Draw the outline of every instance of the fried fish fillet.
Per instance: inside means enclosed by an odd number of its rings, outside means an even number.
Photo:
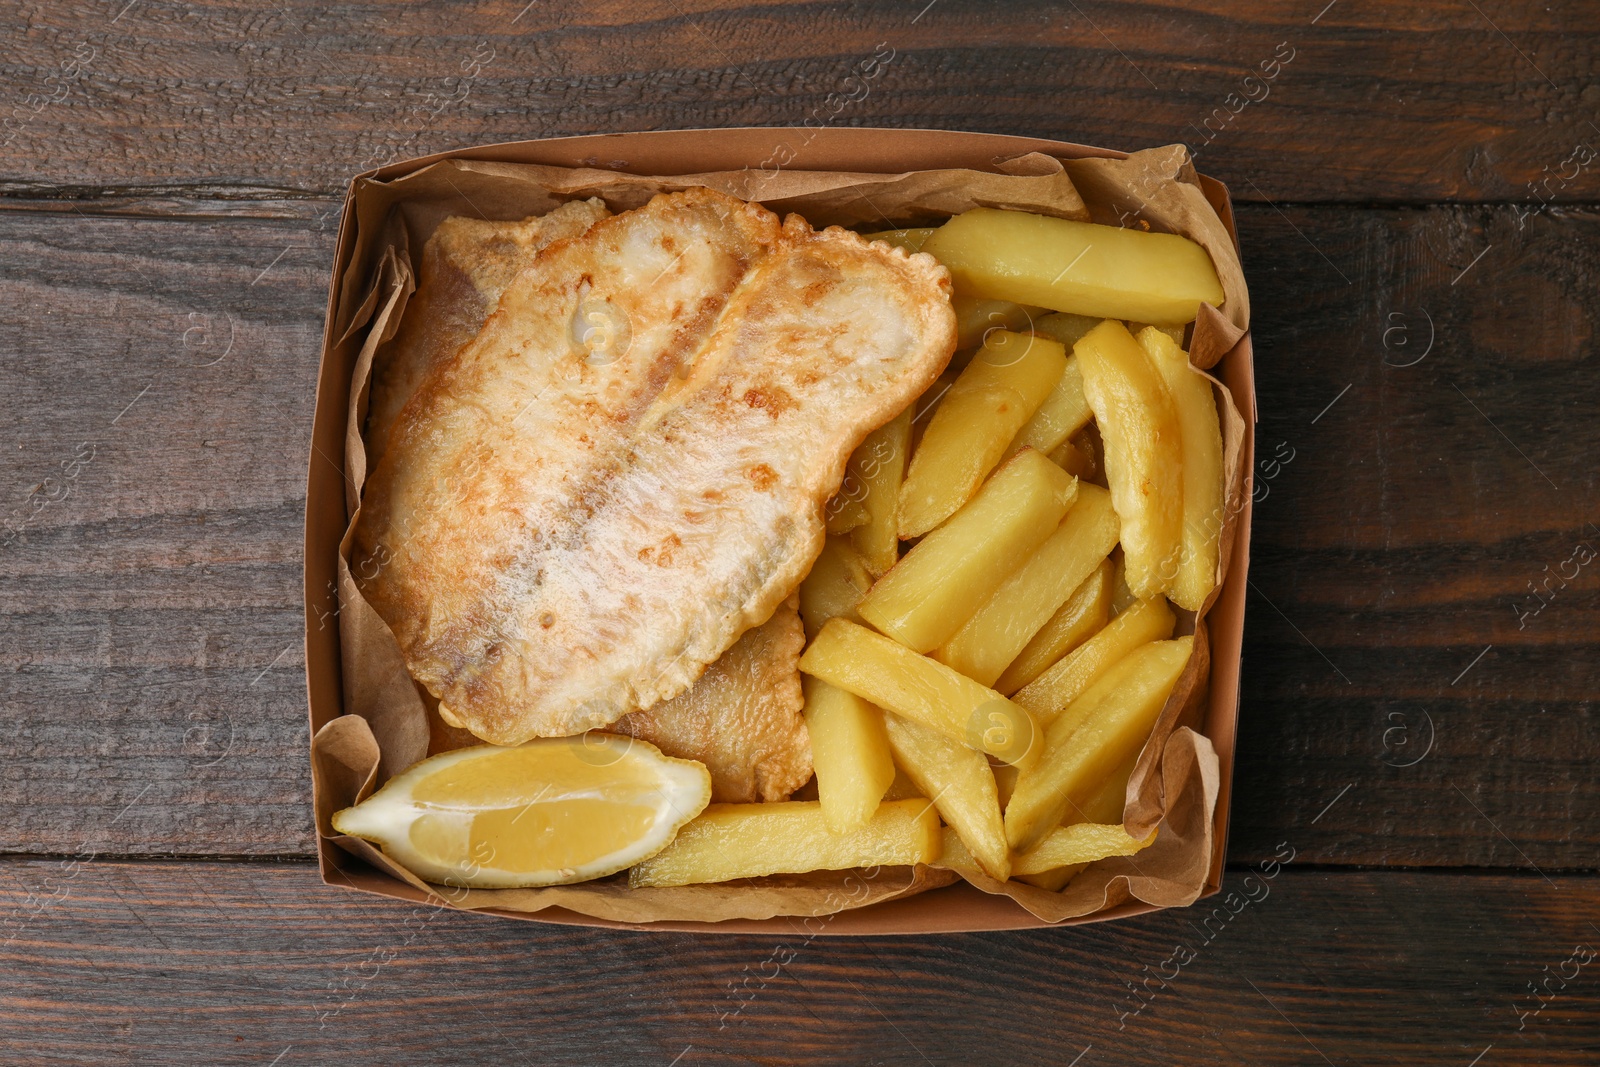
[[[433,368],[474,337],[508,285],[540,249],[557,240],[578,235],[610,212],[598,198],[566,203],[547,214],[516,221],[494,221],[460,217],[445,218],[425,244],[418,269],[417,288],[409,300],[396,335],[375,353],[365,437],[370,468],[376,465],[386,447],[390,430],[406,402]]]
[[[653,742],[668,755],[706,762],[713,777],[713,799],[730,802],[783,799],[812,775],[809,739],[803,722],[798,660],[803,642],[794,608],[780,607],[769,622],[747,632],[683,694],[619,721],[617,729]],[[504,223],[457,217],[444,220],[423,248],[417,286],[394,340],[380,348],[375,361],[367,439],[375,463],[396,416],[427,373],[476,335],[511,280],[549,243],[581,232],[610,213],[598,199],[566,204],[545,216]],[[430,730],[430,755],[480,743],[468,730],[444,722],[431,695],[425,696]]]
[[[778,608],[770,620],[747,631],[685,691],[646,710],[625,715],[607,729],[649,741],[667,755],[702,762],[711,774],[714,802],[782,801],[807,781],[813,772],[809,739],[802,713],[803,701],[798,666],[805,639],[793,597]]]
[[[704,763],[711,776],[713,802],[783,801],[812,777],[813,767],[809,735],[803,716],[803,697],[798,666],[805,639],[793,597],[765,623],[747,631],[684,692],[647,710],[627,714],[606,729],[649,741],[668,756]],[[424,694],[430,735],[428,756],[482,743],[471,732],[443,721],[431,696]]]
[[[606,729],[649,741],[668,756],[702,762],[711,774],[713,802],[783,801],[812,777],[813,767],[809,735],[802,713],[803,701],[798,665],[805,638],[793,597],[765,623],[748,630],[685,691],[648,709],[627,714]],[[431,696],[424,695],[430,731],[429,756],[482,743],[471,732],[443,721]]]
[[[839,485],[848,455],[866,434],[906,407],[944,368],[956,343],[948,273],[930,257],[867,242],[844,230],[814,231],[798,216],[784,222],[757,205],[699,188],[663,196],[545,249],[508,288],[481,333],[432,373],[401,414],[360,509],[353,555],[366,597],[394,631],[412,672],[473,734],[497,744],[579,733],[680,694],[750,626],[763,622],[791,594],[823,545],[823,504]],[[597,350],[582,323],[606,323],[609,341]]]

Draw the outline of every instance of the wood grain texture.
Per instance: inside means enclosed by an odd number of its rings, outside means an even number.
[[[1600,818],[1600,796],[1592,770],[1600,671],[1600,513],[1596,511],[1600,396],[1592,296],[1600,270],[1600,218],[1588,210],[1520,220],[1515,210],[1441,208],[1387,212],[1243,212],[1242,239],[1254,283],[1259,401],[1257,492],[1233,838],[1247,856],[1286,836],[1302,832],[1320,862],[1595,867],[1600,851],[1582,826]],[[1317,819],[1346,785],[1349,793]]]
[[[921,126],[1039,135],[1132,149],[1184,139],[1240,199],[1285,201],[1514,200],[1536,203],[1595,200],[1600,168],[1564,165],[1578,145],[1595,142],[1600,89],[1593,81],[1598,29],[1591,4],[1328,5],[1281,0],[1237,10],[1214,4],[900,2],[580,3],[576,0],[503,0],[469,7],[382,2],[353,7],[293,2],[265,7],[233,0],[173,5],[107,0],[47,4],[0,2],[0,192],[90,197],[122,189],[228,196],[334,194],[361,168],[439,150],[505,140],[607,131],[747,125]],[[865,77],[860,64],[880,52],[893,58]]]
[[[1562,872],[1600,868],[1596,695],[1600,690],[1600,561],[1575,563],[1600,545],[1595,300],[1600,253],[1599,23],[1594,5],[1287,3],[1249,5],[765,0],[632,4],[509,0],[463,5],[0,0],[0,628],[0,853],[0,889],[0,1062],[241,1064],[401,1063],[1304,1064],[1594,1064],[1600,1056],[1600,963],[1573,964],[1600,946],[1600,876]],[[261,859],[312,855],[301,639],[300,531],[314,382],[339,195],[356,170],[414,155],[501,140],[625,130],[741,125],[921,126],[1039,135],[1133,149],[1183,139],[1234,193],[1256,312],[1260,463],[1227,894],[1183,910],[1075,929],[920,938],[713,937],[583,930],[444,913],[321,886],[314,865]],[[254,862],[126,861],[114,856],[188,855]]]
[[[87,840],[99,851],[177,852],[304,853],[309,841],[307,758],[304,704],[299,541],[314,383],[332,239],[298,220],[172,222],[66,214],[7,214],[1,221],[0,391],[9,401],[8,433],[0,445],[0,611],[0,690],[10,725],[0,746],[9,769],[0,788],[8,848],[74,852]]]
[[[1543,583],[1583,541],[1600,550],[1593,455],[1600,454],[1592,299],[1600,256],[1600,215],[1586,209],[1522,218],[1517,208],[1352,209],[1243,207],[1239,221],[1256,304],[1261,454],[1231,857],[1259,861],[1287,838],[1315,863],[1581,868],[1600,867],[1600,788],[1592,772],[1600,666],[1600,561],[1585,567],[1530,618],[1528,582]],[[0,694],[12,729],[0,736],[8,852],[228,855],[309,855],[311,847],[298,606],[300,507],[330,239],[321,212],[243,205],[235,218],[208,217],[191,204],[181,220],[0,212],[0,351],[0,394],[12,398],[13,434],[0,442]],[[93,456],[67,477],[86,442]]]
[[[1600,1040],[1600,963],[1569,963],[1576,948],[1599,948],[1600,881],[1587,876],[1299,871],[1298,864],[1229,878],[1225,894],[1194,907],[1099,926],[934,938],[817,938],[797,922],[793,934],[766,938],[588,930],[488,919],[386,901],[320,885],[310,865],[85,861],[0,863],[4,997],[0,999],[0,1047],[8,1061],[94,1063],[158,1062],[290,1066],[339,1062],[590,1064],[1009,1064],[1174,1063],[1464,1065],[1492,1046],[1482,1064],[1592,1065]],[[1544,981],[1542,1003],[1528,989]]]

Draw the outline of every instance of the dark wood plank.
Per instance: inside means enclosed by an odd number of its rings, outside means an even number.
[[[1084,928],[930,938],[815,938],[803,927],[773,938],[597,931],[463,916],[322,887],[309,865],[83,862],[70,867],[51,861],[0,863],[4,924],[0,1043],[10,1059],[99,1063],[317,1064],[334,1062],[483,1063],[1046,1064],[1087,1063],[1378,1064],[1592,1064],[1600,1039],[1598,880],[1579,876],[1325,872],[1278,868],[1273,876],[1229,874],[1229,893],[1199,907]]]
[[[12,413],[0,456],[0,631],[0,688],[10,724],[0,748],[10,767],[0,788],[9,848],[73,851],[87,838],[100,850],[151,852],[304,853],[310,847],[300,592],[300,524],[331,238],[302,219],[171,222],[10,213],[0,220],[3,241],[0,388]]]
[[[1519,221],[1515,212],[1438,207],[1418,212],[1242,212],[1242,238],[1253,283],[1260,402],[1258,487],[1234,825],[1237,854],[1255,857],[1286,836],[1307,840],[1320,862],[1593,867],[1600,853],[1587,827],[1600,817],[1600,791],[1592,775],[1600,684],[1600,485],[1591,459],[1600,452],[1600,394],[1592,294],[1600,274],[1600,217],[1589,211]]]
[[[1257,512],[1231,855],[1259,861],[1287,838],[1317,863],[1594,868],[1600,796],[1593,774],[1600,564],[1588,565],[1520,628],[1515,608],[1536,605],[1526,587],[1600,537],[1590,526],[1599,438],[1592,311],[1600,216],[1583,210],[1518,223],[1517,209],[1277,210],[1263,205],[1239,213],[1257,305],[1262,497]],[[0,538],[0,691],[13,726],[0,748],[13,771],[0,780],[9,851],[145,854],[308,855],[311,848],[299,631],[299,510],[330,241],[311,215],[281,219],[263,205],[240,218],[179,221],[0,212],[0,372],[0,393],[12,399],[15,439],[0,446]]]
[[[1600,169],[1567,162],[1579,144],[1594,144],[1596,25],[1592,3],[1425,5],[1276,2],[1237,12],[1216,4],[869,2],[594,4],[505,0],[469,7],[381,2],[357,7],[294,3],[265,7],[233,0],[174,6],[106,0],[35,5],[1,3],[0,191],[91,196],[127,188],[235,195],[334,193],[360,168],[427,152],[505,140],[615,130],[747,125],[911,125],[1039,135],[1133,149],[1183,139],[1200,149],[1203,164],[1245,199],[1594,201]],[[892,58],[863,77],[862,64],[875,54]]]

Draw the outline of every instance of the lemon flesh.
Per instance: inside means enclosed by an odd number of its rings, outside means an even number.
[[[421,761],[394,778],[366,800],[333,816],[334,827],[341,833],[367,839],[420,878],[441,884],[479,888],[533,887],[582,881],[612,874],[657,853],[672,841],[680,827],[704,810],[712,794],[709,772],[698,762],[667,757],[649,743],[620,735],[592,733],[578,737],[535,740],[513,748],[486,745],[453,751]]]

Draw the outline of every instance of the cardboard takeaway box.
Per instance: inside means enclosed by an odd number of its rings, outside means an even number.
[[[911,934],[1024,928],[1112,919],[1185,904],[1218,891],[1224,861],[1236,724],[1250,521],[1255,401],[1248,310],[1230,201],[1223,185],[1195,173],[1181,146],[1128,154],[1050,140],[958,132],[891,129],[748,128],[612,134],[499,144],[408,160],[357,176],[347,195],[335,256],[317,394],[306,506],[306,661],[320,867],[324,882],[399,899],[561,924],[715,932],[795,932],[798,918],[811,934]],[[531,890],[469,891],[427,886],[365,843],[335,835],[329,817],[427,750],[426,728],[386,712],[392,703],[420,704],[387,633],[355,591],[341,547],[367,471],[358,436],[349,433],[364,414],[366,369],[383,330],[392,333],[423,239],[446,213],[517,219],[578,195],[605,197],[615,210],[638,205],[653,191],[706,183],[814,223],[872,229],[931,223],[979,203],[1187,233],[1209,249],[1228,294],[1220,310],[1204,306],[1189,340],[1193,362],[1215,376],[1230,475],[1223,533],[1223,579],[1204,617],[1196,651],[1209,644],[1209,679],[1203,654],[1173,696],[1130,784],[1129,828],[1162,825],[1148,859],[1163,843],[1188,852],[1150,858],[1164,876],[1153,880],[1134,858],[1102,861],[1069,883],[1070,906],[1057,894],[920,868],[771,879],[768,886],[681,887],[640,904],[625,887],[577,886]]]

